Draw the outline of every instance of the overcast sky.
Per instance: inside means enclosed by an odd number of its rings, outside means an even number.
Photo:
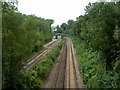
[[[18,9],[21,13],[29,15],[31,14],[35,14],[36,16],[41,17],[47,19],[53,19],[54,21],[54,22],[53,26],[60,25],[64,22],[67,23],[68,20],[71,19],[76,20],[76,16],[77,17],[81,15],[84,15],[85,11],[84,10],[86,6],[87,6],[89,2],[95,2],[98,0],[18,0],[19,4],[18,2]]]

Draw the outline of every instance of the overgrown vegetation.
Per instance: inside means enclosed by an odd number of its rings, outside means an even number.
[[[85,15],[80,15],[82,16],[77,17],[77,20],[73,22],[71,28],[62,32],[66,34],[66,35],[69,34],[73,40],[76,51],[78,58],[79,62],[79,66],[83,75],[83,80],[87,87],[90,88],[120,88],[120,2],[115,2],[117,3],[111,2],[101,2],[97,3],[89,3],[85,10]],[[70,25],[68,24],[67,24],[68,26]]]
[[[119,79],[118,81],[119,78],[118,73],[114,71],[107,71],[106,68],[106,63],[104,58],[101,58],[101,55],[99,53],[101,52],[95,51],[91,48],[86,48],[85,45],[84,41],[83,41],[78,38],[74,37],[69,37],[72,39],[74,46],[76,50],[76,54],[78,58],[79,67],[83,77],[83,81],[88,88],[115,88],[120,87],[116,84],[119,83]]]
[[[73,41],[77,56],[78,56],[78,60],[80,69],[83,76],[83,80],[87,87],[90,88],[120,88],[120,2],[100,2],[98,3],[89,3],[85,10],[85,15],[78,16],[76,21],[70,20],[69,19],[67,23],[68,24],[64,23],[60,26],[57,26],[57,33],[62,33],[71,37]],[[26,62],[29,56],[30,56],[35,52],[39,51],[42,47],[42,45],[50,41],[53,35],[51,31],[51,25],[54,21],[50,19],[45,19],[38,17],[34,15],[29,15],[21,14],[21,13],[17,11],[16,4],[18,3],[11,3],[13,2],[8,3],[4,2],[2,6],[2,44],[3,42],[2,49],[2,83],[3,89],[10,88],[21,89],[26,88],[30,89],[31,88],[39,88],[41,87],[43,82],[48,75],[54,62],[55,58],[58,54],[62,45],[62,42],[58,45],[50,52],[46,55],[44,59],[33,68],[29,73],[21,74],[20,71],[22,67],[23,62]]]
[[[53,20],[49,19],[45,19],[38,17],[34,15],[28,15],[22,14],[17,11],[16,4],[17,3],[9,2],[3,2],[2,5],[2,42],[2,79],[3,79],[2,82],[3,88],[8,88],[13,87],[11,88],[16,88],[19,81],[20,75],[21,77],[20,71],[23,66],[21,65],[25,62],[26,62],[29,57],[33,54],[41,49],[43,44],[44,44],[52,40],[53,34],[51,30],[51,25],[53,22]]]
[[[21,75],[20,80],[19,84],[18,82],[18,87],[16,88],[26,89],[26,88],[28,89],[35,88],[33,89],[37,88],[41,88],[43,83],[48,76],[48,75],[50,72],[53,64],[60,51],[63,44],[63,40],[59,43],[57,43],[59,44],[55,46],[42,60],[34,67],[32,67],[34,68],[29,71],[31,72],[26,72],[25,74]]]

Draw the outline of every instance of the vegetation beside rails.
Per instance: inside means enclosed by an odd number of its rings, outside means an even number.
[[[76,18],[76,21],[70,20],[68,20],[67,24],[63,23],[60,28],[57,29],[57,31],[60,31],[61,30],[63,34],[72,36],[73,42],[76,49],[76,53],[78,57],[79,62],[79,66],[83,75],[83,80],[87,87],[90,88],[120,88],[120,17],[120,10],[117,9],[120,8],[120,2],[97,2],[95,3],[90,3],[86,6],[84,15],[81,15]]]
[[[118,88],[119,86],[117,85],[117,81],[119,77],[118,75],[119,75],[118,73],[114,71],[106,70],[106,63],[104,58],[101,58],[100,53],[101,52],[95,51],[91,48],[86,48],[84,41],[83,41],[78,38],[71,36],[73,37],[69,37],[72,39],[74,46],[76,50],[76,54],[78,58],[79,67],[82,74],[83,80],[83,81],[87,87],[88,88]]]
[[[28,88],[28,89],[33,88],[41,88],[43,83],[48,76],[52,68],[52,66],[61,49],[63,44],[63,40],[61,40],[51,51],[47,54],[46,55],[35,67],[32,67],[34,68],[29,71],[31,72],[26,72],[25,74],[21,75],[21,77],[19,85],[21,89]]]

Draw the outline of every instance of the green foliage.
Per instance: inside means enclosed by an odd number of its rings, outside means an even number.
[[[66,23],[62,23],[61,28],[63,28],[63,30],[66,30],[67,26],[67,24]]]
[[[67,28],[67,30],[70,30],[73,26],[74,21],[72,20],[68,20],[67,25],[68,23]]]
[[[57,25],[56,28],[57,29],[56,33],[62,33],[63,32],[63,28],[59,27],[59,25]]]
[[[76,49],[76,51],[78,58],[79,62],[79,66],[83,75],[83,80],[87,87],[90,88],[119,88],[120,86],[120,62],[120,37],[119,39],[120,33],[120,24],[119,20],[120,13],[119,15],[120,9],[119,11],[120,6],[120,2],[115,3],[113,2],[101,2],[97,3],[89,3],[85,10],[85,15],[80,15],[82,16],[77,17],[77,20],[73,22],[72,31],[73,32],[66,33],[72,36],[73,36],[74,34],[75,38],[73,38],[74,45]]]
[[[27,59],[33,54],[41,49],[43,44],[44,44],[52,40],[53,35],[51,29],[51,25],[53,21],[48,19],[46,20],[42,18],[37,17],[34,15],[29,15],[29,16],[21,14],[22,13],[17,12],[17,9],[13,3],[12,2],[10,3],[3,3],[2,11],[3,9],[2,18],[2,26],[3,24],[2,31],[2,42],[3,40],[2,47],[2,57],[3,63],[2,61],[3,69],[2,67],[3,75],[3,86],[4,88],[8,88],[12,87],[13,88],[17,88],[17,83],[21,74],[20,73],[21,68],[23,67],[23,63],[27,62]]]
[[[28,88],[41,88],[44,81],[48,76],[48,75],[51,70],[53,64],[55,60],[61,49],[63,43],[63,39],[60,43],[57,43],[59,44],[55,46],[42,60],[34,67],[33,68],[30,72],[26,72],[22,77],[21,79],[20,77],[20,79],[22,83],[19,83],[19,86],[21,86],[21,89]]]
[[[76,50],[76,54],[78,58],[78,61],[79,67],[83,77],[83,81],[88,88],[118,88],[119,86],[119,79],[118,75],[119,75],[117,72],[113,71],[114,72],[108,71],[106,71],[106,63],[104,58],[101,58],[100,53],[100,52],[95,51],[91,48],[92,49],[88,48],[90,49],[85,48],[85,44],[84,41],[83,41],[78,38],[74,37],[69,37],[72,39],[74,46]]]

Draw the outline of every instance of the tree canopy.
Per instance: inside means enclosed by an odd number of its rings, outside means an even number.
[[[5,2],[1,4],[3,4],[2,11],[2,26],[3,24],[2,31],[2,62],[3,60],[2,64],[3,68],[2,69],[3,73],[2,77],[3,76],[2,80],[3,84],[3,88],[18,88],[19,81],[20,73],[21,68],[23,68],[23,63],[27,62],[27,59],[36,52],[40,50],[42,47],[42,45],[52,40],[53,34],[51,30],[51,25],[54,21],[51,19],[46,19],[39,17],[38,17],[34,15],[29,15],[21,14],[21,13],[17,11],[17,8],[14,3],[10,2]]]

